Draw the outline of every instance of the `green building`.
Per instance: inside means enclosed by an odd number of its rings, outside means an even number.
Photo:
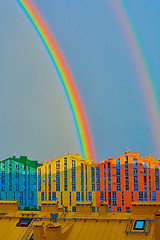
[[[27,156],[20,156],[20,158],[16,158],[16,156],[11,157],[13,158],[8,158],[0,162],[0,200],[15,200],[19,201],[19,205],[21,209],[23,209],[28,206],[28,207],[33,208],[37,208],[37,167],[41,166],[40,165],[37,161],[32,161],[28,159],[27,160]]]

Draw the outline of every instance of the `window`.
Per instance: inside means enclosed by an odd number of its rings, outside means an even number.
[[[41,201],[44,201],[44,192],[41,192]]]
[[[152,201],[156,202],[156,192],[152,192]]]
[[[137,159],[133,158],[133,172],[134,186],[134,191],[138,191],[138,174],[137,171],[138,173],[137,163]]]
[[[109,212],[113,211],[112,210],[110,206],[109,208]]]
[[[132,203],[134,200],[133,196],[133,192],[131,192],[131,199]]]
[[[65,207],[65,212],[68,212],[68,207]]]
[[[92,201],[92,192],[88,192],[88,195],[89,201]]]
[[[93,167],[91,167],[91,177],[92,187],[92,191],[95,191],[95,168]]]
[[[117,212],[121,212],[121,207],[117,207]]]
[[[23,192],[20,192],[19,195],[19,201],[20,205],[23,205]]]
[[[86,183],[86,192],[87,190],[87,164],[85,167],[85,171]],[[86,194],[86,196],[87,196],[87,195]]]
[[[108,201],[110,207],[111,205],[111,192],[108,192]]]
[[[72,208],[72,212],[76,212],[76,206],[73,206]]]
[[[110,163],[108,163],[108,191],[111,191],[111,176],[110,167]]]
[[[95,208],[92,204],[92,212],[95,212]]]
[[[67,158],[64,158],[64,191],[67,191]]]
[[[122,206],[124,206],[124,195],[122,191]]]
[[[116,206],[116,192],[112,192],[112,206]]]
[[[144,220],[136,220],[134,225],[133,230],[144,230],[145,225],[146,221]]]
[[[121,191],[121,187],[120,174],[120,159],[116,159],[116,177],[117,187],[117,191]]]
[[[18,222],[16,226],[19,227],[28,227],[31,222],[33,219],[31,218],[21,218],[19,222]]]
[[[71,205],[71,193],[70,191],[69,195],[70,207]]]
[[[77,192],[76,195],[76,201],[80,201],[80,192]]]
[[[143,192],[139,192],[139,201],[143,201]]]
[[[100,191],[100,168],[98,167],[96,168],[96,172],[97,186],[97,191]]]
[[[126,212],[130,212],[130,208],[128,207],[126,207]]]
[[[106,166],[104,164],[104,191],[106,191]]]
[[[159,191],[159,170],[158,166],[155,166],[155,179],[156,191]]]
[[[128,166],[128,156],[125,156],[125,185],[126,191],[129,191],[129,179]]]
[[[58,161],[60,160],[56,161],[56,191],[60,191],[60,161]]]
[[[62,191],[61,194],[61,205],[63,205],[63,200]]]
[[[52,201],[56,201],[56,192],[52,192]]]
[[[144,192],[144,201],[147,201],[147,192]]]
[[[147,184],[146,171],[146,162],[143,162],[143,168],[144,182],[144,191],[147,191]]]
[[[84,191],[84,177],[83,164],[81,164],[81,191]]]
[[[104,200],[103,192],[100,192],[100,202],[103,202]]]
[[[41,191],[41,168],[39,168],[38,171],[38,191]]]
[[[72,160],[72,191],[76,191],[76,177],[75,173],[76,169],[75,168],[75,161]]]
[[[81,192],[81,201],[84,201],[84,192]]]

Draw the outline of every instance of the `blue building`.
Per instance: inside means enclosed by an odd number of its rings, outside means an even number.
[[[16,156],[11,157],[13,158],[8,158],[0,162],[0,200],[15,200],[19,201],[19,206],[22,210],[26,207],[35,208],[37,208],[37,167],[41,166],[40,165],[37,161],[32,161],[28,159],[27,160],[27,156],[20,156],[20,158],[16,158]]]

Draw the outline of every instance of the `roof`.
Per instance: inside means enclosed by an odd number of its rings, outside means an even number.
[[[4,160],[0,161],[0,163],[10,160],[21,163],[30,167],[35,168],[37,168],[42,165],[38,163],[38,160],[30,160],[26,157],[28,156],[20,156],[20,158],[16,158],[16,156],[12,156],[14,157],[10,157]]]

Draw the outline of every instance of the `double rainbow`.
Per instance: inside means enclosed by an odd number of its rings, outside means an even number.
[[[23,11],[32,25],[38,36],[40,40],[43,44],[50,59],[58,75],[60,81],[62,85],[69,104],[75,125],[76,130],[81,151],[82,158],[94,159],[93,148],[90,134],[89,129],[80,98],[74,82],[72,77],[69,71],[62,55],[59,50],[55,41],[51,35],[40,15],[37,11],[33,4],[28,0],[14,0]]]
[[[151,73],[151,70],[147,64],[147,62],[142,50],[142,45],[138,38],[138,35],[134,26],[131,21],[131,18],[128,13],[127,7],[125,1],[116,0],[112,0],[111,3],[116,12],[116,17],[118,18],[119,22],[121,25],[128,41],[132,55],[134,59],[138,74],[139,74],[140,84],[146,103],[150,124],[152,128],[152,133],[155,149],[158,157],[160,157],[160,113],[159,106],[158,101],[159,103],[158,97],[156,94],[156,90],[154,84],[154,80]]]

